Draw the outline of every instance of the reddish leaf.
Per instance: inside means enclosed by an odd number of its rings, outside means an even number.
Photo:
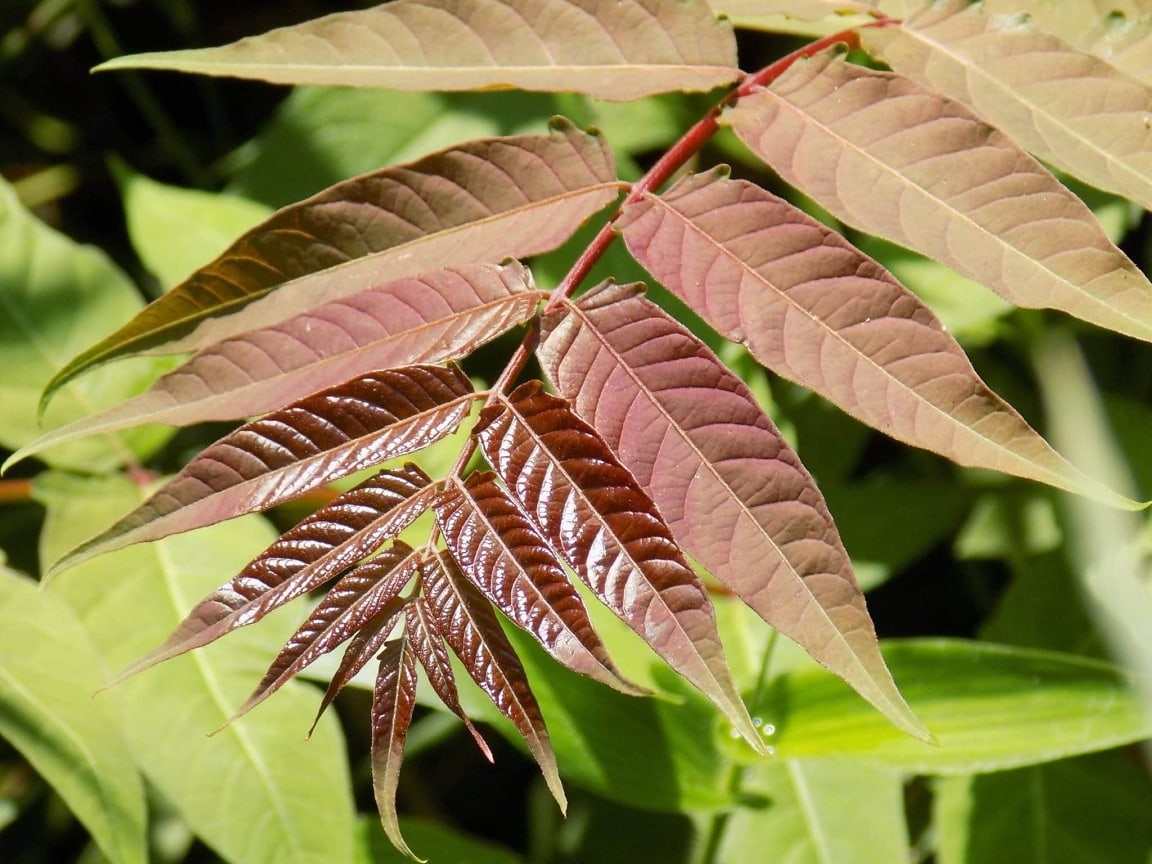
[[[367,376],[308,398],[288,408],[248,424],[205,450],[149,499],[102,534],[78,547],[50,568],[49,576],[102,552],[188,530],[272,506],[336,479],[426,446],[452,432],[466,415],[474,396],[469,379],[456,367],[416,366]]]
[[[192,649],[206,645],[233,630],[262,619],[272,611],[314,589],[378,549],[387,540],[397,535],[429,507],[439,490],[419,467],[410,463],[400,471],[382,471],[310,515],[279,538],[244,568],[239,574],[198,604],[164,643],[115,677],[112,684]]]
[[[595,631],[581,598],[547,544],[489,472],[473,473],[464,481],[450,480],[436,508],[438,522],[448,547],[460,568],[510,620],[537,640],[548,653],[565,666],[633,696],[645,692],[623,679]]]
[[[374,793],[382,824],[388,837],[395,847],[411,858],[419,860],[406,844],[400,830],[395,801],[406,736],[414,712],[417,682],[415,660],[407,641],[402,637],[388,642],[381,654],[371,709],[372,728],[371,757]]]
[[[412,163],[345,181],[305,201],[285,208],[235,242],[224,254],[146,308],[119,331],[81,354],[60,370],[45,391],[44,400],[67,381],[94,365],[119,357],[151,350],[173,352],[197,349],[251,330],[268,326],[365,288],[439,268],[535,255],[560,246],[583,221],[615,197],[622,185],[617,181],[610,151],[600,138],[583,134],[566,121],[558,121],[552,134],[490,139],[465,143]],[[288,284],[291,290],[265,297],[278,286]]]
[[[927,307],[883,269],[826,227],[750,182],[725,180],[711,173],[685,179],[660,197],[648,195],[625,211],[620,224],[629,249],[647,269],[726,337],[744,343],[759,361],[783,376],[811,388],[863,422],[899,440],[939,453],[961,464],[1007,472],[1127,507],[1130,503],[1072,467],[980,380],[964,353]]]
[[[494,760],[491,750],[460,705],[453,672],[449,656],[442,637],[429,615],[424,598],[418,598],[408,606],[405,618],[405,630],[409,645],[425,671],[431,687],[443,704],[462,721],[481,751],[490,763]]]
[[[323,714],[342,690],[380,650],[394,628],[400,613],[411,606],[412,600],[405,604],[389,604],[355,633],[349,641],[336,672],[331,678],[312,726],[309,731],[309,738]]]
[[[976,280],[1020,306],[1054,308],[1137,338],[1152,340],[1152,284],[1111,241],[1088,207],[1011,139],[958,102],[903,77],[850,64],[831,52],[792,65],[771,87],[745,96],[721,118],[783,177],[848,224],[921,252]]]
[[[253,693],[229,721],[234,720],[246,713],[281,687],[299,672],[352,637],[356,632],[376,622],[378,616],[392,617],[403,605],[397,600],[399,593],[415,574],[417,565],[417,553],[401,541],[395,542],[377,556],[356,567],[332,586],[278,654]]]
[[[714,701],[755,748],[764,747],[731,679],[708,595],[683,555],[653,503],[592,427],[574,415],[565,401],[544,392],[539,382],[529,382],[483,411],[476,430],[486,457],[540,531],[604,603],[678,672]]]
[[[623,101],[662,92],[708,90],[737,79],[735,40],[729,22],[717,19],[706,3],[671,0],[505,0],[462,4],[451,0],[397,0],[368,9],[343,12],[251,37],[225,46],[127,56],[108,61],[100,69],[150,68],[257,79],[275,83],[375,87],[397,90],[483,90],[517,88],[525,90],[574,92]]]
[[[838,533],[816,484],[744,385],[693,333],[641,296],[639,287],[607,284],[546,317],[538,355],[549,378],[579,414],[595,428],[653,498],[683,548],[770,623],[851,684],[897,724],[920,737],[928,736],[898,693],[880,653],[871,621]]]
[[[111,408],[49,432],[13,456],[13,461],[64,441],[147,423],[178,425],[257,416],[372,371],[460,358],[511,328],[530,319],[543,295],[533,289],[529,271],[517,262],[505,265],[477,264],[394,281],[318,307],[270,327],[248,332],[203,349],[181,366],[157,380],[150,390]]]
[[[425,561],[422,568],[424,593],[430,618],[437,630],[459,658],[470,675],[523,737],[542,771],[547,786],[562,810],[566,810],[567,803],[544,721],[517,654],[502,629],[494,611],[482,594],[459,572],[451,558],[443,555]]]

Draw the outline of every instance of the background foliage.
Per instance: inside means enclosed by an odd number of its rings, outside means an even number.
[[[1152,861],[1152,795],[1145,752],[1128,743],[1150,735],[1141,695],[1113,663],[1117,632],[1147,639],[1147,561],[1138,559],[1135,602],[1107,553],[1148,536],[1147,517],[1103,513],[1030,483],[959,468],[935,456],[893,444],[727,347],[720,348],[790,437],[823,489],[863,583],[891,671],[913,708],[946,747],[932,748],[907,737],[729,597],[714,597],[735,678],[778,760],[756,761],[700,695],[664,669],[612,618],[595,620],[626,675],[663,695],[638,701],[561,670],[528,639],[513,635],[547,719],[571,805],[562,822],[535,771],[479,690],[461,692],[467,711],[510,735],[487,734],[497,766],[485,765],[459,723],[422,694],[398,797],[409,846],[436,861],[645,862],[779,860],[834,862]],[[350,689],[304,743],[320,691],[296,681],[240,722],[208,738],[243,701],[296,623],[289,611],[89,699],[104,679],[163,640],[189,608],[276,536],[266,519],[256,516],[85,562],[39,592],[30,577],[141,498],[115,467],[173,471],[222,430],[144,431],[72,443],[19,466],[0,484],[0,747],[0,859],[6,861],[400,861],[379,830],[367,775],[366,691]],[[130,73],[89,77],[88,67],[119,53],[214,44],[350,6],[346,4],[237,2],[220,9],[189,0],[8,2],[0,13],[0,164],[6,180],[0,200],[0,444],[11,451],[37,435],[36,403],[51,374],[272,210],[351,175],[480,136],[542,131],[555,113],[604,129],[625,175],[635,176],[711,104],[709,97],[654,97],[626,106],[569,96],[502,94],[451,95],[306,88],[289,93],[263,85]],[[1152,348],[1052,313],[1018,310],[941,266],[878,241],[852,237],[934,307],[990,385],[1069,450],[1104,429],[1088,448],[1138,501],[1152,497]],[[98,371],[72,383],[53,403],[46,426],[83,416],[137,391],[165,362],[147,359]],[[1073,184],[1133,260],[1148,271],[1148,218],[1124,200]],[[723,133],[705,155],[807,205]],[[800,43],[750,31],[741,38],[742,67],[753,68]],[[500,345],[471,359],[468,374],[492,380],[505,354]],[[645,275],[615,248],[606,264],[618,278]],[[280,529],[321,501],[316,498],[271,513]],[[533,266],[540,281],[567,269],[562,252]],[[421,462],[446,471],[456,454],[450,441]]]

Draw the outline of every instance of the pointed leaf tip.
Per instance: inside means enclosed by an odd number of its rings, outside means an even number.
[[[680,550],[652,500],[593,428],[574,414],[565,400],[546,393],[538,380],[525,384],[487,409],[477,433],[486,458],[539,532],[582,578],[602,602],[652,647],[668,664],[713,701],[758,752],[768,752],[732,681],[716,626],[714,611],[705,589]]]
[[[913,734],[925,734],[899,693],[884,662],[867,609],[833,519],[816,484],[745,385],[690,331],[643,296],[639,287],[604,284],[546,316],[537,353],[546,374],[579,415],[596,428],[651,495],[683,549],[773,626],[841,677],[894,722]]]

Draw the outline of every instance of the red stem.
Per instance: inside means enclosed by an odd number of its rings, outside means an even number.
[[[630,190],[615,212],[577,259],[561,282],[552,292],[543,313],[553,311],[574,293],[617,236],[613,227],[626,206],[659,188],[676,174],[719,130],[718,120],[725,107],[758,88],[769,85],[798,60],[810,57],[836,44],[845,43],[851,48],[859,47],[858,29],[888,26],[899,22],[889,18],[880,18],[872,22],[839,32],[812,42],[752,74],[746,75],[741,82],[677,141]],[[486,404],[490,404],[504,393],[526,365],[539,337],[539,323],[534,323],[490,391]],[[464,449],[454,467],[453,476],[462,472],[475,448],[475,438]]]

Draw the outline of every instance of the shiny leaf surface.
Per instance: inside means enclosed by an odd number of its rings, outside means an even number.
[[[332,480],[419,449],[452,432],[463,419],[474,396],[469,379],[457,368],[418,366],[368,376],[308,398],[295,405],[244,426],[205,450],[146,502],[98,536],[77,548],[53,567],[53,573],[105,551],[191,529],[266,508],[319,487]]]
[[[410,857],[419,860],[407,846],[400,831],[395,800],[407,731],[414,712],[417,681],[415,660],[411,649],[404,637],[387,643],[380,657],[376,684],[373,692],[371,758],[374,794],[384,830],[393,844]]]
[[[903,702],[883,662],[861,592],[831,516],[817,486],[742,381],[682,325],[640,295],[635,287],[606,285],[546,318],[538,354],[550,379],[583,418],[594,427],[652,497],[686,551],[773,625],[850,683],[897,724],[919,736],[927,734]]]
[[[669,664],[714,701],[753,746],[762,746],[728,671],[711,604],[703,586],[690,567],[652,501],[591,426],[574,415],[565,400],[546,394],[538,382],[529,382],[482,412],[477,432],[486,456],[517,501],[550,543],[611,610],[641,636]]]
[[[581,598],[548,545],[489,472],[474,472],[464,481],[450,481],[437,507],[438,522],[449,549],[460,568],[510,620],[535,638],[559,663],[622,691],[636,696],[643,692],[622,679],[594,628]]]
[[[451,559],[442,556],[426,560],[422,569],[425,601],[430,621],[459,658],[470,675],[504,716],[508,718],[523,737],[542,772],[550,793],[564,811],[567,801],[560,779],[553,751],[539,706],[529,687],[523,666],[504,632],[489,602],[457,569]]]

